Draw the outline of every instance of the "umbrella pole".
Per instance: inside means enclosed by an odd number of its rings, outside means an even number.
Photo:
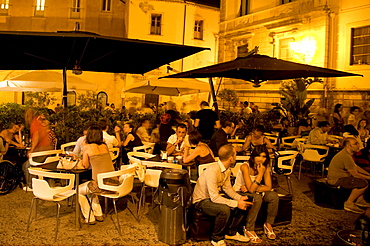
[[[212,79],[212,77],[209,77],[209,79],[210,87],[214,103],[215,111],[219,117],[219,112],[218,107],[217,100],[214,87]]]
[[[64,68],[63,71],[63,96],[62,101],[64,108],[67,108],[67,77],[66,70],[68,69]]]

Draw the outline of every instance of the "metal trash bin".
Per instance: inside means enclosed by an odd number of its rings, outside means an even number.
[[[174,169],[165,169],[161,174],[159,182],[158,199],[160,206],[160,216],[158,226],[158,239],[161,241],[170,245],[180,245],[186,241],[186,217],[185,212],[188,205],[191,194],[191,190],[189,176],[188,172],[186,170]]]

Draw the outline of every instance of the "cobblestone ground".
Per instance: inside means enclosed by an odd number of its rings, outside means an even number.
[[[30,204],[33,196],[32,192],[25,192],[19,187],[10,194],[0,196],[0,245],[34,245],[40,246],[44,245],[81,246],[91,245],[95,246],[116,245],[136,246],[141,245],[145,246],[168,245],[158,240],[157,236],[159,211],[158,207],[153,209],[145,207],[144,214],[139,224],[126,207],[126,200],[122,199],[118,202],[119,214],[123,236],[119,235],[111,217],[109,217],[103,222],[88,226],[83,224],[81,230],[76,230],[74,222],[74,208],[63,203],[61,210],[61,219],[58,238],[54,243],[54,235],[56,206],[49,202],[40,202],[38,206],[38,216],[37,221],[33,221],[28,232],[26,230]],[[280,246],[291,245],[295,246],[300,245],[331,245],[336,229],[354,229],[354,222],[359,215],[345,211],[320,207],[314,204],[313,193],[308,185],[313,181],[310,177],[305,175],[299,180],[292,174],[292,183],[294,188],[293,207],[293,218],[291,224],[274,227],[277,237],[276,241],[269,240],[264,236],[262,231],[256,231],[264,241],[259,245],[276,245]],[[201,246],[210,245],[210,241],[193,241],[189,240],[182,245],[188,246],[193,245]],[[278,176],[280,186],[279,193],[287,193],[282,189],[287,188],[284,176]],[[244,243],[228,240],[227,245],[257,245],[250,243]],[[134,209],[134,205],[129,203],[128,207]],[[114,221],[117,222],[114,213]]]

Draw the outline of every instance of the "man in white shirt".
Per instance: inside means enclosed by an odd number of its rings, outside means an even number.
[[[136,130],[136,134],[138,135],[142,142],[150,142],[150,137],[148,133],[148,130],[150,126],[150,121],[147,119],[142,119],[140,122],[140,127]]]
[[[172,135],[168,138],[166,150],[168,155],[182,155],[184,151],[184,147],[189,147],[190,145],[188,138],[187,131],[187,126],[184,124],[179,124],[176,129],[176,133]]]
[[[318,145],[325,145],[329,142],[333,142],[329,140],[328,139],[328,134],[327,134],[331,127],[330,126],[329,122],[325,121],[322,121],[318,123],[318,127],[317,127],[310,131],[307,142],[307,144]]]
[[[243,232],[241,228],[246,214],[245,210],[251,203],[247,201],[248,197],[239,195],[231,186],[230,177],[230,167],[235,165],[236,159],[236,152],[234,147],[230,144],[227,144],[220,147],[219,152],[219,161],[211,165],[202,173],[198,179],[194,190],[192,202],[198,210],[209,216],[215,217],[214,229],[211,238],[211,243],[215,246],[226,246],[224,239],[236,240],[243,242],[248,242],[250,239]],[[227,194],[232,199],[229,199],[221,195],[220,190]],[[234,211],[230,209],[234,207]]]
[[[99,127],[102,129],[103,133],[103,138],[109,149],[113,148],[114,147],[119,147],[120,145],[120,144],[115,136],[111,135],[110,136],[107,132],[109,128],[109,127],[106,120],[99,120],[98,123]]]

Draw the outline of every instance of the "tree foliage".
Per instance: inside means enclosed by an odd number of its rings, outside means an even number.
[[[235,91],[236,90],[228,89],[224,89],[220,91],[217,96],[221,99],[227,102],[228,102],[228,110],[230,110],[231,105],[235,105],[239,100]]]
[[[42,107],[40,108],[46,107],[51,104],[52,104],[56,101],[56,97],[55,97],[51,94],[48,92],[25,92],[25,99],[26,97],[25,105],[29,105],[35,107]]]

